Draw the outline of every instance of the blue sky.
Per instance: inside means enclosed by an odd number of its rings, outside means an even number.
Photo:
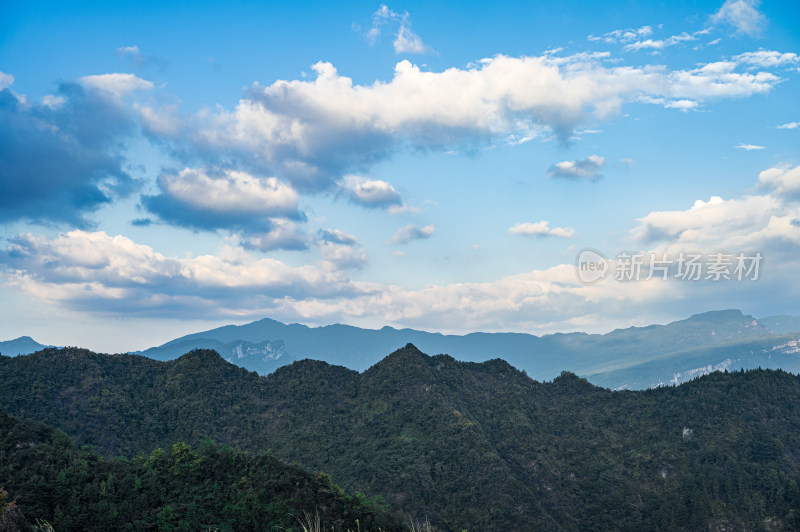
[[[311,324],[345,323],[368,327],[395,326],[456,333],[472,331],[597,331],[670,320],[709,310],[737,307],[756,316],[797,313],[800,239],[800,7],[794,2],[729,1],[724,2],[626,3],[346,3],[190,3],[164,2],[4,3],[0,11],[0,340],[29,334],[41,342],[116,351],[144,348],[202,328],[268,317]],[[758,280],[676,279],[678,256],[716,254],[762,256]],[[615,280],[623,251],[648,257],[665,254],[674,266],[667,279]],[[576,274],[576,256],[587,247],[608,257],[612,276],[587,285]]]

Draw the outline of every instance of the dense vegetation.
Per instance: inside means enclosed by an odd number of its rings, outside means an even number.
[[[38,521],[49,522],[58,531],[198,531],[202,530],[247,531],[297,530],[307,515],[321,518],[326,530],[402,530],[401,523],[386,512],[384,504],[361,496],[349,497],[324,474],[313,475],[268,455],[249,455],[206,441],[196,452],[183,442],[132,459],[107,460],[87,449],[76,449],[67,435],[44,425],[19,420],[0,411],[0,480],[11,495],[0,491],[0,531],[27,530]]]
[[[413,517],[426,517],[444,530],[529,530],[536,529],[595,530],[800,529],[800,376],[769,370],[713,374],[683,385],[638,392],[611,392],[565,372],[551,383],[537,383],[501,360],[465,364],[443,355],[429,357],[408,345],[361,374],[321,362],[299,361],[264,378],[229,364],[211,351],[196,351],[168,363],[131,355],[100,355],[77,349],[49,350],[18,358],[0,357],[0,406],[18,416],[39,419],[63,429],[80,444],[92,444],[107,457],[130,456],[182,440],[196,447],[207,437],[257,454],[265,451],[314,471],[326,471],[346,489],[384,495],[391,506]]]

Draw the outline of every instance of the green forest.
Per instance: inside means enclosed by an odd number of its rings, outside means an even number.
[[[289,465],[267,454],[251,455],[206,441],[195,450],[183,442],[133,458],[106,459],[87,448],[76,449],[65,432],[41,424],[23,421],[0,411],[0,477],[6,486],[0,494],[0,531],[47,530],[47,524],[59,531],[245,531],[300,530],[310,516],[326,524],[326,530],[404,530],[401,521],[389,513],[384,503],[358,494],[349,497],[324,474],[309,474],[296,465]],[[17,495],[13,501],[8,492]]]
[[[551,382],[536,382],[502,360],[465,364],[445,355],[427,356],[409,344],[362,373],[316,361],[297,361],[264,378],[223,361],[214,351],[195,350],[173,361],[161,362],[134,355],[102,355],[75,348],[49,349],[25,357],[0,357],[0,407],[14,416],[45,422],[59,431],[4,416],[0,484],[29,522],[44,518],[58,530],[76,530],[79,522],[118,523],[117,529],[171,529],[268,530],[298,526],[294,516],[317,511],[329,529],[393,530],[426,517],[439,530],[800,530],[800,376],[769,370],[712,374],[679,386],[640,391],[609,391],[567,372]]]

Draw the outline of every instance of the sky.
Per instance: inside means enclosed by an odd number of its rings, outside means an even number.
[[[0,14],[0,341],[28,335],[43,343],[114,352],[142,349],[203,329],[269,318],[312,325],[342,323],[375,329],[386,325],[460,334],[473,331],[596,332],[682,319],[698,312],[734,308],[757,317],[800,312],[800,5],[793,1],[480,3],[472,2],[150,2],[3,2]]]

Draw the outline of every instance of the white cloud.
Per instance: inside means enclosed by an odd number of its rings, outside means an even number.
[[[634,233],[643,242],[656,245],[655,250],[676,256],[682,252],[700,252],[704,253],[723,252],[733,253],[744,252],[751,254],[760,252],[778,269],[793,264],[792,269],[797,267],[796,255],[800,245],[800,208],[796,204],[786,203],[771,194],[726,200],[716,196],[707,201],[698,200],[689,210],[653,212],[641,219]]]
[[[787,165],[772,168],[762,171],[759,175],[759,185],[771,189],[777,194],[783,196],[796,197],[800,197],[800,165],[793,167]]]
[[[233,157],[249,168],[286,177],[296,188],[317,190],[330,187],[355,168],[363,169],[392,154],[399,147],[438,149],[480,145],[504,139],[513,144],[521,139],[550,138],[554,132],[562,139],[570,138],[578,126],[599,123],[616,115],[626,102],[650,102],[685,110],[715,99],[744,97],[769,92],[781,79],[766,71],[737,72],[740,64],[732,60],[712,63],[688,70],[671,71],[662,66],[628,67],[606,65],[606,58],[581,54],[565,57],[492,57],[465,68],[452,68],[439,72],[427,72],[406,60],[397,63],[393,79],[360,86],[341,74],[329,63],[314,64],[315,80],[279,80],[268,86],[253,85],[234,109],[200,114],[183,128],[172,125],[160,129],[174,132],[179,139],[191,134],[194,153],[200,158]]]
[[[775,127],[778,129],[796,129],[796,128],[800,127],[800,122],[791,122],[781,125]]]
[[[158,136],[172,137],[180,134],[184,125],[178,113],[178,108],[176,104],[163,105],[157,109],[153,107],[145,105],[140,105],[138,102],[134,104],[134,109],[139,112],[139,115],[145,130]]]
[[[163,191],[176,201],[191,205],[198,209],[213,212],[229,212],[248,213],[254,215],[277,215],[291,213],[297,211],[298,194],[287,184],[274,177],[264,178],[255,177],[245,172],[226,170],[214,176],[203,169],[185,168],[177,174],[162,174],[159,178],[159,184]]]
[[[327,242],[349,246],[355,246],[359,244],[355,236],[349,234],[337,229],[323,229],[319,231],[319,241]]]
[[[571,161],[564,161],[554,164],[548,171],[548,176],[556,178],[595,180],[601,177],[600,171],[605,163],[605,159],[597,155],[590,155],[584,159]]]
[[[1,257],[10,269],[1,273],[7,283],[37,298],[84,312],[103,315],[150,316],[215,317],[262,317],[267,314],[275,317],[347,321],[370,315],[385,324],[397,323],[443,329],[524,329],[535,330],[599,312],[601,308],[611,314],[619,304],[645,301],[667,290],[653,283],[630,290],[622,286],[582,286],[578,282],[571,264],[502,278],[486,283],[461,283],[428,286],[417,291],[396,286],[353,282],[331,265],[345,259],[341,249],[323,251],[330,260],[318,265],[293,267],[275,259],[257,258],[241,248],[224,248],[220,253],[184,258],[168,257],[122,236],[110,236],[103,232],[73,231],[51,239],[21,234]],[[358,263],[358,247],[352,246]]]
[[[684,42],[697,40],[697,37],[684,32],[678,35],[674,35],[668,38],[657,40],[649,39],[632,42],[626,45],[624,49],[628,51],[638,51],[643,49],[662,50],[665,48]]]
[[[319,237],[317,241],[321,256],[335,268],[359,268],[368,261],[366,252],[354,236],[346,233],[337,229],[325,229],[319,231]]]
[[[399,54],[408,53],[420,54],[429,52],[430,51],[429,47],[425,45],[420,37],[415,33],[405,24],[401,24],[394,42],[393,45],[395,52]]]
[[[740,143],[739,145],[735,146],[735,148],[740,149],[746,150],[747,151],[762,150],[766,149],[764,146],[749,144]]]
[[[61,301],[75,308],[90,307],[99,313],[128,314],[134,315],[140,310],[159,312],[178,306],[188,313],[210,313],[217,304],[222,315],[235,314],[256,301],[293,294],[297,297],[319,297],[353,291],[346,278],[338,272],[309,265],[293,267],[275,259],[255,257],[241,248],[226,247],[216,254],[182,258],[167,257],[144,245],[138,244],[123,236],[110,236],[103,232],[71,231],[51,239],[24,234],[13,240],[3,260],[13,268],[6,281],[32,294],[48,300]]]
[[[759,174],[759,184],[762,188],[769,189],[769,193],[728,200],[715,196],[706,201],[699,200],[688,210],[651,212],[641,219],[633,234],[639,242],[660,244],[659,250],[674,252],[685,251],[753,251],[771,249],[773,256],[787,253],[796,254],[788,244],[800,247],[800,206],[796,201],[800,196],[800,166],[781,166],[768,169]]]
[[[676,100],[663,103],[666,108],[672,108],[681,110],[686,111],[694,109],[699,106],[698,102],[691,100],[684,99],[680,100]]]
[[[66,99],[61,96],[57,96],[48,94],[42,97],[42,105],[51,109],[55,109],[59,107],[65,103]]]
[[[755,37],[761,34],[767,23],[766,17],[756,9],[760,4],[760,0],[726,0],[718,12],[713,15],[710,20],[714,24],[724,23],[734,27],[738,33],[744,34]]]
[[[107,93],[119,98],[124,96],[132,92],[142,90],[149,90],[154,88],[154,83],[150,81],[140,78],[133,74],[125,73],[108,73],[110,74],[93,75],[85,76],[78,79],[82,84]]]
[[[383,27],[390,22],[397,26],[397,30],[393,44],[394,49],[397,54],[411,53],[415,54],[430,53],[434,51],[431,48],[424,44],[422,40],[411,28],[410,21],[410,17],[408,12],[400,13],[395,12],[390,9],[384,3],[373,15],[371,28],[367,31],[366,36],[370,43],[374,44],[380,36]]]
[[[533,223],[527,222],[517,224],[509,228],[508,232],[513,235],[528,236],[532,235],[539,236],[553,236],[563,238],[571,238],[574,234],[574,229],[569,227],[566,228],[558,227],[551,228],[548,221],[540,221]]]
[[[289,185],[273,177],[256,177],[244,171],[186,168],[179,172],[160,175],[157,180],[159,192],[155,195],[143,195],[140,202],[149,212],[156,215],[164,222],[193,229],[210,231],[225,230],[234,235],[246,235],[244,245],[263,250],[277,249],[306,249],[306,237],[299,232],[293,221],[306,221],[305,213],[298,210],[298,193]]]
[[[800,62],[800,56],[795,53],[783,53],[771,50],[760,50],[755,52],[748,52],[737,55],[733,58],[739,63],[745,64],[760,68],[775,68],[787,65],[794,65]]]
[[[620,29],[605,33],[601,37],[589,36],[587,40],[594,41],[602,41],[609,44],[618,42],[622,43],[626,43],[652,35],[653,31],[652,26],[643,26],[637,29],[630,28],[628,29]]]
[[[700,309],[735,308],[760,299],[768,289],[787,304],[797,301],[796,262],[783,273],[771,261],[758,283],[689,283],[655,280],[624,283],[611,278],[591,285],[580,284],[573,264],[562,264],[478,283],[431,284],[417,290],[401,286],[351,281],[335,264],[337,249],[319,264],[294,267],[274,259],[259,258],[240,248],[223,248],[218,254],[179,258],[165,256],[144,245],[121,236],[75,231],[52,238],[19,235],[0,256],[0,274],[6,284],[44,301],[92,315],[200,318],[255,319],[268,315],[278,319],[317,323],[383,324],[447,332],[502,331],[548,332],[577,330],[606,331],[619,326],[640,325],[685,316]],[[723,200],[709,202],[708,209],[723,208],[723,213],[703,214],[708,222],[696,226],[726,234],[716,223],[731,224],[745,235],[758,226],[735,225],[743,207],[748,218],[766,205],[727,205]],[[782,217],[767,220],[757,241],[782,238],[793,226]],[[331,230],[330,240],[348,241],[348,235]],[[795,243],[800,245],[800,235],[795,235]]]
[[[11,86],[14,82],[14,76],[10,74],[0,71],[0,90],[6,89]]]
[[[303,250],[308,248],[308,238],[297,226],[293,221],[279,218],[270,218],[270,231],[263,233],[248,235],[243,243],[245,248],[253,249],[257,249],[264,252],[280,249],[289,250]]]
[[[388,245],[397,245],[406,244],[412,240],[425,239],[431,237],[435,231],[435,225],[429,225],[420,227],[410,224],[398,230],[387,242]]]
[[[388,182],[381,180],[372,180],[354,175],[347,175],[340,184],[340,187],[352,202],[367,207],[382,207],[397,206],[403,204],[400,195],[394,187]]]

